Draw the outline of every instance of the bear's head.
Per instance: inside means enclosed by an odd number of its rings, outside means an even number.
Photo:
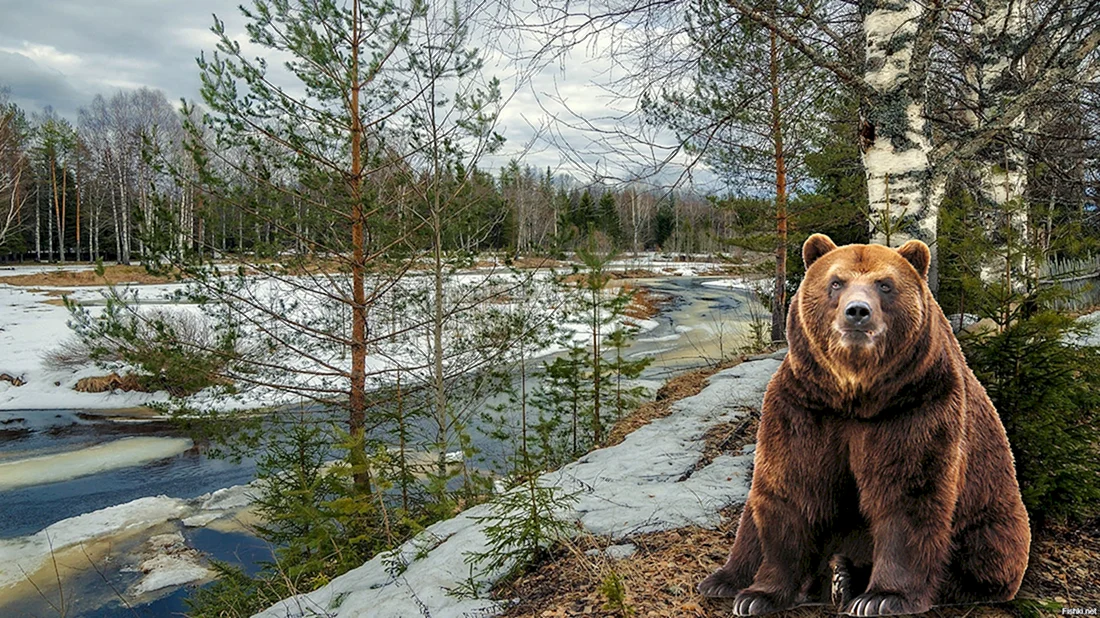
[[[896,249],[878,245],[850,245],[839,247],[827,236],[815,233],[803,244],[803,256],[807,271],[797,294],[797,314],[789,328],[797,328],[809,343],[813,356],[836,373],[845,373],[845,381],[857,380],[861,371],[904,356],[928,328],[927,321],[933,304],[926,280],[931,257],[928,246],[915,239]]]

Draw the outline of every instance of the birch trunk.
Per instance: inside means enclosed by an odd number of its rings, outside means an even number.
[[[35,217],[34,237],[35,247],[36,261],[41,263],[41,238],[40,203],[40,190],[35,183],[35,199],[34,203]]]
[[[125,265],[130,265],[130,225],[129,208],[127,202],[124,171],[122,157],[119,157],[117,162],[118,172],[118,187],[119,205],[118,210],[119,254],[117,258],[118,262]]]
[[[119,203],[121,201],[120,197],[113,187],[110,187],[112,211],[112,219],[115,235],[116,252],[115,257],[116,262],[122,263],[122,230],[121,207]]]
[[[1015,117],[1001,136],[982,151],[977,167],[979,199],[986,234],[998,247],[998,254],[981,266],[980,277],[985,282],[1001,281],[1011,288],[1022,289],[1029,266],[1026,254],[1020,248],[1028,237],[1028,212],[1023,202],[1026,179],[1026,162],[1024,154],[1017,146],[1026,122],[1026,114],[1022,113]],[[973,36],[981,51],[981,64],[974,72],[978,82],[974,85],[976,106],[969,116],[971,129],[977,129],[985,122],[1001,113],[1015,82],[1010,53],[1023,35],[1025,23],[1022,3],[1017,0],[991,0],[983,6],[984,12],[974,23]]]
[[[64,243],[67,201],[67,171],[62,166],[62,177],[60,203],[60,208],[58,221],[59,262],[65,263],[65,241]]]
[[[75,255],[76,261],[80,261],[82,248],[81,229],[81,194],[83,188],[81,182],[81,168],[79,158],[75,166],[75,184],[74,188],[76,195],[75,239],[76,243],[76,248]]]
[[[930,246],[932,257],[928,280],[933,290],[938,288],[937,246],[937,218],[945,187],[944,179],[935,173],[931,158],[932,144],[924,107],[925,71],[915,71],[916,47],[921,25],[928,17],[924,3],[879,1],[873,3],[863,19],[866,48],[864,79],[869,87],[862,103],[861,122],[861,151],[867,182],[872,241],[896,248],[910,239],[920,239]]]

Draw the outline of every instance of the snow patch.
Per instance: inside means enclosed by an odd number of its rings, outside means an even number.
[[[67,480],[120,468],[135,466],[174,456],[186,451],[192,447],[191,440],[183,438],[143,437],[126,438],[73,451],[35,457],[0,463],[0,491]]]
[[[245,484],[217,490],[199,497],[202,502],[200,507],[203,511],[236,509],[245,507],[251,504],[259,489],[252,484]]]
[[[585,551],[586,555],[597,557],[598,556],[604,556],[613,560],[620,560],[628,558],[636,553],[637,547],[633,544],[628,543],[626,544],[618,544],[609,546],[604,549],[600,549],[596,548]]]
[[[703,287],[730,289],[737,289],[749,291],[754,291],[752,285],[754,281],[738,278],[731,278],[729,279],[708,280],[702,282]]]
[[[33,573],[45,564],[54,551],[130,531],[147,528],[181,516],[188,508],[184,500],[162,496],[143,498],[60,521],[31,536],[0,540],[0,588],[5,588],[25,579],[24,573]]]
[[[201,556],[198,551],[187,546],[182,533],[176,532],[151,537],[146,545],[149,557],[141,562],[138,568],[144,575],[133,588],[133,594],[137,596],[171,587],[176,587],[210,578],[214,575],[212,571],[200,563]]]

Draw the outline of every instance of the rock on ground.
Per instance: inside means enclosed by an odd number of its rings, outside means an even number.
[[[579,493],[573,516],[587,532],[615,539],[691,525],[718,527],[721,509],[747,498],[752,458],[751,450],[740,456],[718,456],[706,466],[695,469],[702,458],[705,432],[712,426],[737,420],[760,406],[766,384],[781,362],[774,356],[746,362],[712,376],[703,392],[675,403],[671,414],[636,430],[620,444],[593,452],[560,470],[543,476],[539,482]],[[498,601],[487,598],[486,590],[503,576],[507,569],[472,575],[479,596],[453,595],[449,591],[470,588],[471,570],[465,559],[469,552],[481,551],[486,545],[484,525],[476,520],[489,514],[490,505],[480,505],[434,525],[393,552],[380,555],[317,590],[286,599],[259,614],[255,618],[355,617],[362,616],[457,618],[495,615],[503,609]]]

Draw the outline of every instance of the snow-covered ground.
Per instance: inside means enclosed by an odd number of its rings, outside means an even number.
[[[67,324],[71,316],[65,307],[46,303],[64,294],[78,302],[96,301],[102,299],[102,288],[23,288],[3,284],[3,275],[11,275],[14,271],[0,271],[0,374],[6,373],[26,383],[17,387],[5,381],[0,381],[0,410],[27,409],[112,409],[133,407],[167,399],[166,394],[124,393],[80,393],[72,389],[81,378],[105,374],[104,370],[91,366],[74,371],[48,369],[44,361],[44,355],[71,335]],[[179,285],[141,286],[144,299],[169,298]],[[18,267],[17,274],[26,274],[40,267]],[[98,307],[88,307],[94,316],[103,310]]]
[[[23,381],[21,387],[0,379],[0,410],[91,409],[119,409],[168,402],[168,394],[131,392],[81,393],[72,389],[81,378],[106,375],[108,369],[91,365],[70,369],[55,369],[45,363],[45,355],[71,336],[69,311],[55,302],[63,295],[84,306],[93,318],[101,314],[105,287],[17,287],[4,284],[0,275],[0,372]],[[279,359],[265,359],[284,369],[277,374],[300,381],[281,388],[252,388],[229,398],[219,391],[194,394],[188,403],[201,408],[249,408],[298,403],[303,398],[294,389],[318,388],[328,392],[340,390],[350,359],[340,345],[327,352],[322,346],[341,335],[338,331],[331,335],[306,335],[295,344],[310,351],[311,358],[284,351]],[[283,307],[299,321],[317,327],[321,333],[333,330],[334,318],[339,325],[341,307],[326,310],[323,305],[332,289],[307,290],[317,282],[252,278],[250,300],[278,316]],[[410,310],[406,308],[378,318],[379,324],[372,324],[372,333],[391,328],[401,335],[367,358],[368,372],[380,373],[397,365],[425,367],[425,351],[430,348],[426,330],[403,331],[408,325]],[[152,285],[119,286],[125,296],[140,302],[139,311],[183,312],[202,313],[199,306],[179,303],[186,284],[160,284]],[[495,285],[504,288],[507,295],[509,272],[471,272],[454,275],[450,282],[458,296]],[[491,307],[540,314],[553,310],[562,303],[552,287],[544,285],[520,307],[515,301],[494,303]],[[559,324],[564,334],[583,342],[591,336],[585,321],[566,321]],[[394,296],[414,296],[418,287],[427,286],[425,277],[410,276]],[[288,328],[285,324],[271,324],[260,311],[252,330]],[[39,266],[22,266],[0,272],[8,276],[49,270]],[[560,345],[547,345],[531,356],[547,355],[563,349]],[[476,319],[465,315],[447,336],[459,337],[462,324]],[[643,331],[657,327],[653,320],[632,320]],[[538,277],[545,282],[551,274],[541,272]],[[465,359],[453,358],[449,362],[462,363]]]
[[[728,289],[738,289],[754,291],[757,288],[755,286],[766,282],[759,279],[735,278],[726,278],[724,279],[714,279],[705,281],[701,284],[706,287]]]
[[[645,253],[626,257],[611,261],[607,266],[612,270],[647,270],[661,276],[691,277],[716,275],[724,273],[727,264],[706,260],[709,256],[686,256],[692,259],[682,261],[667,255],[652,253]]]
[[[193,582],[209,579],[214,576],[214,572],[203,564],[201,554],[196,550],[187,546],[183,535],[179,532],[172,532],[151,537],[146,544],[147,557],[135,568],[129,570],[143,573],[144,577],[134,586],[134,594],[138,596],[168,588],[178,587]]]
[[[1084,322],[1091,325],[1091,334],[1083,338],[1078,342],[1082,345],[1093,346],[1100,346],[1100,311],[1099,311],[1080,317],[1079,321]]]
[[[617,540],[636,534],[693,525],[717,527],[721,508],[746,499],[753,456],[751,446],[738,456],[720,456],[704,467],[694,470],[702,455],[704,433],[714,425],[743,418],[748,408],[758,409],[768,380],[780,364],[777,357],[744,363],[714,375],[703,392],[675,403],[672,414],[643,427],[628,436],[621,444],[592,452],[580,460],[541,477],[540,482],[580,493],[574,511],[563,515],[577,520],[587,532]],[[499,602],[484,596],[464,598],[447,593],[468,583],[471,573],[467,555],[486,548],[485,524],[475,521],[489,514],[490,505],[480,505],[432,526],[394,552],[379,556],[315,591],[286,599],[256,616],[266,618],[401,616],[429,616],[440,618],[496,615],[502,608]],[[505,573],[501,571],[474,575],[481,594]]]

